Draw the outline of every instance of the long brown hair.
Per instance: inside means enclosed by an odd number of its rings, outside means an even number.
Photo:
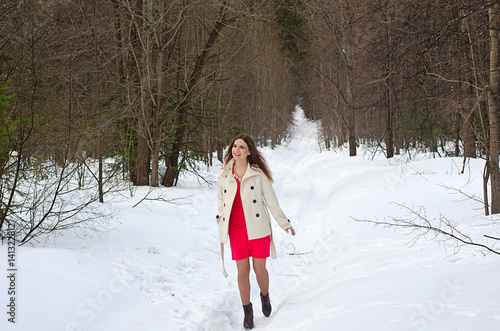
[[[236,140],[241,139],[246,143],[249,149],[250,154],[247,158],[250,165],[253,169],[260,169],[272,183],[273,181],[272,174],[264,158],[257,148],[254,139],[250,135],[244,134],[240,134],[233,139],[228,149],[225,154],[224,159],[224,164],[227,165],[233,158],[232,153],[232,149],[234,144]]]

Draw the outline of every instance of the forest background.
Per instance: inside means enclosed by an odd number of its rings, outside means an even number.
[[[106,193],[128,182],[133,186],[175,186],[180,172],[197,170],[194,164],[200,160],[211,165],[215,155],[221,161],[226,146],[236,134],[244,132],[252,135],[260,145],[276,145],[285,139],[295,105],[300,103],[309,118],[321,120],[320,144],[328,149],[346,145],[352,157],[360,143],[380,147],[388,158],[415,149],[430,151],[447,157],[444,146],[451,143],[455,146],[453,156],[484,159],[484,214],[500,213],[499,130],[499,65],[500,3],[491,0],[375,1],[351,0],[216,0],[212,1],[182,0],[2,0],[0,11],[0,231],[14,224],[18,242],[23,244],[40,235],[90,222],[104,216],[93,204],[105,201]]]

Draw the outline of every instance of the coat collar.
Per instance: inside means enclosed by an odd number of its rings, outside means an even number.
[[[249,177],[256,176],[260,174],[260,170],[256,167],[256,169],[253,169],[250,165],[250,163],[248,163],[247,169],[243,178],[244,179]],[[223,169],[222,173],[225,177],[233,175],[232,174],[232,169],[235,162],[234,159],[231,159],[228,163]]]

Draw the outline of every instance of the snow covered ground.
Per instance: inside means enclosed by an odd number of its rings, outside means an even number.
[[[415,209],[424,207],[428,219],[436,219],[443,215],[457,223],[457,228],[480,242],[493,245],[483,234],[500,237],[499,217],[483,217],[482,205],[445,188],[453,188],[481,196],[483,160],[471,160],[461,175],[462,158],[434,158],[428,154],[406,155],[387,160],[379,152],[360,146],[357,157],[348,157],[348,150],[322,151],[317,141],[317,124],[306,120],[299,108],[290,140],[275,149],[262,148],[275,177],[274,186],[281,205],[297,232],[295,237],[288,235],[274,223],[274,234],[279,258],[268,261],[271,285],[270,290],[274,313],[266,319],[260,310],[259,290],[254,275],[251,280],[256,330],[500,330],[500,281],[500,257],[469,245],[457,249],[452,243],[429,237],[413,242],[415,235],[404,229],[377,227],[354,219],[383,220],[390,216],[408,218],[408,212],[399,205]],[[235,264],[226,248],[228,279],[222,276],[217,229],[215,220],[217,175],[221,164],[201,170],[213,185],[209,185],[190,175],[184,175],[177,188],[137,188],[133,197],[125,193],[108,196],[107,206],[116,208],[116,219],[107,224],[107,232],[99,233],[68,232],[34,245],[19,247],[16,252],[16,324],[8,323],[9,277],[0,278],[1,330],[46,331],[88,330],[93,331],[242,330],[243,313],[237,287]],[[0,267],[8,277],[7,244],[0,248]],[[154,200],[155,196],[174,201]],[[134,206],[148,194],[148,199]]]

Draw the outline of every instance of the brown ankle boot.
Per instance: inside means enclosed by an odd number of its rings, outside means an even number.
[[[263,293],[260,293],[263,314],[267,317],[269,317],[271,313],[272,309],[269,296],[269,292],[265,297],[261,294]]]
[[[243,305],[244,312],[245,314],[244,318],[244,322],[243,324],[246,330],[249,330],[253,328],[254,327],[253,316],[253,310],[252,305],[251,303],[247,305]]]

